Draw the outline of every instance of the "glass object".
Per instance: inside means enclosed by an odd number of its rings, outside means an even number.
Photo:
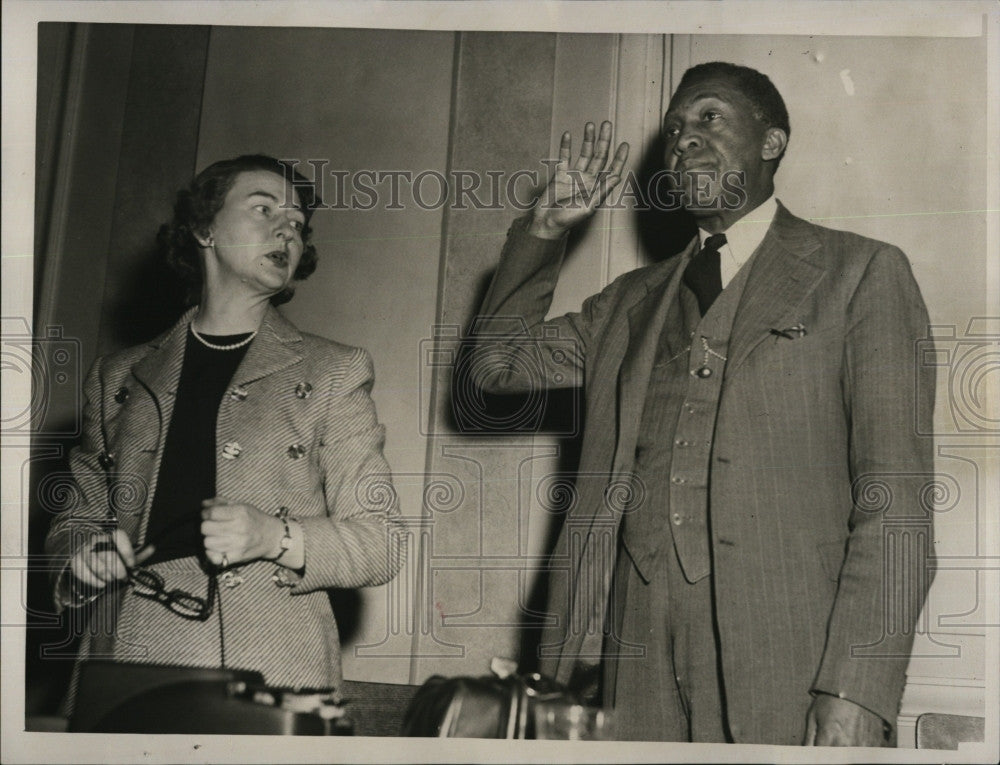
[[[610,710],[567,703],[560,700],[538,701],[535,707],[535,731],[537,739],[570,740],[614,740],[613,714]]]
[[[163,578],[154,570],[143,568],[134,568],[128,571],[128,580],[135,594],[141,597],[160,602],[173,613],[185,619],[201,621],[207,620],[212,612],[217,590],[217,584],[214,576],[208,576],[209,588],[205,599],[177,589],[166,591]]]

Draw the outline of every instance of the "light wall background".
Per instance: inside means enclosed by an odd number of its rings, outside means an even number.
[[[984,595],[991,582],[980,558],[988,518],[996,514],[996,467],[988,427],[997,420],[964,392],[962,353],[982,346],[965,338],[972,318],[989,316],[986,234],[986,47],[981,38],[886,38],[417,32],[370,30],[42,25],[39,94],[39,147],[50,147],[40,161],[36,261],[36,326],[59,325],[79,342],[82,372],[101,354],[151,335],[175,316],[148,263],[152,234],[169,213],[172,193],[209,162],[247,152],[326,161],[328,170],[544,171],[539,160],[554,155],[561,131],[571,129],[578,145],[584,121],[615,120],[617,138],[631,142],[633,168],[656,163],[653,147],[669,94],[688,65],[718,59],[744,63],[769,74],[785,98],[792,119],[791,144],[777,177],[778,197],[799,216],[897,244],[908,254],[948,359],[938,372],[938,468],[944,480],[937,518],[938,553],[954,563],[938,574],[917,643],[900,722],[903,745],[918,712],[983,713],[985,624],[997,616]],[[532,668],[538,627],[543,621],[538,576],[559,518],[546,501],[546,480],[574,467],[573,434],[469,435],[455,432],[447,360],[482,295],[515,211],[418,209],[404,193],[402,210],[320,210],[313,221],[321,265],[284,311],[302,329],[369,348],[377,365],[374,398],[389,435],[386,452],[412,535],[405,573],[391,585],[337,597],[345,635],[345,675],[351,679],[419,683],[432,674],[484,674],[492,656],[509,656]],[[553,314],[571,310],[622,272],[669,254],[679,234],[653,239],[633,210],[604,210],[575,241],[554,298]],[[53,449],[36,456],[36,473],[52,470],[71,443],[75,401],[70,385],[44,413]],[[44,502],[35,501],[31,517],[36,541],[48,522]],[[29,658],[29,671],[44,677],[50,665]]]

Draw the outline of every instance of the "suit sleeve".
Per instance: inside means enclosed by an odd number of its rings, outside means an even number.
[[[587,349],[592,343],[618,282],[586,300],[581,310],[545,322],[545,316],[550,306],[565,251],[566,238],[555,240],[540,239],[527,233],[528,217],[516,219],[511,228],[495,274],[471,332],[471,381],[478,388],[490,393],[530,393],[551,388],[578,387],[582,385]]]
[[[398,571],[402,560],[398,503],[389,467],[383,455],[385,428],[379,423],[370,393],[374,382],[374,372],[370,354],[358,348],[346,373],[335,380],[330,396],[320,456],[327,510],[326,516],[301,518],[305,541],[305,566],[303,576],[293,583],[293,592],[300,593],[329,588],[350,588],[382,584],[392,579]]]
[[[71,451],[69,461],[71,474],[67,477],[68,481],[60,487],[62,508],[52,521],[45,543],[55,605],[58,610],[75,603],[70,586],[69,561],[75,553],[95,537],[109,531],[107,484],[105,473],[98,460],[103,450],[102,423],[102,406],[104,386],[102,376],[102,359],[98,358],[84,382],[83,430],[81,443]]]
[[[844,394],[850,434],[850,465],[854,505],[850,513],[848,542],[828,629],[827,645],[813,690],[833,694],[860,704],[894,726],[903,689],[916,623],[932,579],[933,539],[928,487],[933,487],[933,449],[931,436],[933,396],[920,394],[934,390],[934,369],[918,362],[917,341],[927,335],[928,315],[904,254],[887,245],[873,256],[849,306],[844,361]]]

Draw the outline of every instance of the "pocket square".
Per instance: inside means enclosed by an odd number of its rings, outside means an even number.
[[[770,334],[792,340],[803,337],[807,334],[807,330],[801,322],[791,327],[780,329],[772,328],[769,330]]]

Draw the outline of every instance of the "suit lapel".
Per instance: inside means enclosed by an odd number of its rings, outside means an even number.
[[[771,329],[783,329],[795,323],[795,313],[807,295],[813,291],[825,274],[825,265],[815,254],[821,245],[812,232],[809,224],[793,216],[779,203],[775,218],[756,252],[734,321],[728,355],[727,376],[734,373],[756,346],[770,335]]]
[[[178,322],[168,331],[150,343],[152,351],[139,362],[132,370],[134,376],[148,389],[156,404],[160,417],[161,426],[170,420],[184,358],[187,335],[187,327],[198,307],[193,307],[184,313]]]
[[[619,430],[612,472],[617,476],[631,462],[630,451],[634,449],[643,406],[662,333],[667,349],[667,359],[687,350],[688,339],[685,335],[681,304],[678,295],[683,268],[698,242],[697,236],[680,256],[671,259],[666,273],[658,269],[651,274],[645,298],[636,303],[628,312],[629,336],[628,344],[618,377],[618,414]]]
[[[301,353],[302,336],[300,332],[275,309],[269,306],[258,335],[250,346],[235,374],[233,380],[234,385],[244,385],[260,379],[301,361],[303,357]]]

